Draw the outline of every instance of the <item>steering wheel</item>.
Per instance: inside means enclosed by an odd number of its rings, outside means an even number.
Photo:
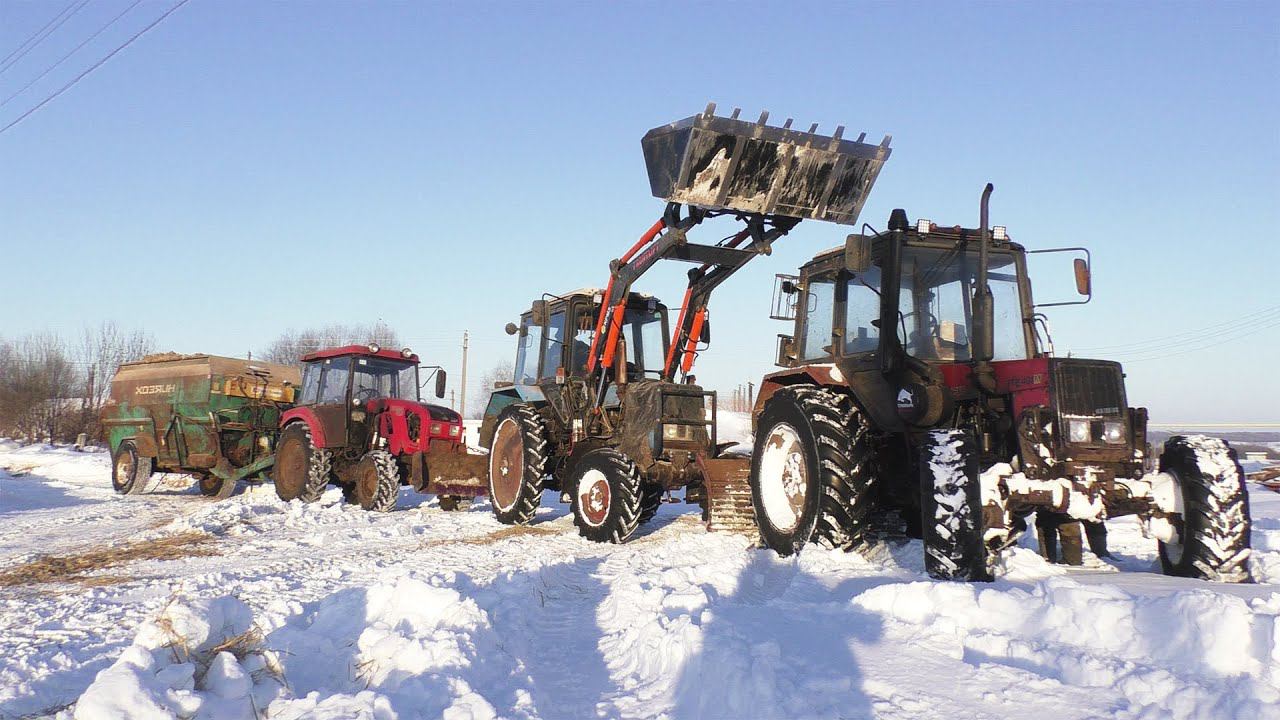
[[[380,396],[379,391],[375,388],[362,388],[354,393],[354,399],[364,402],[376,399]]]

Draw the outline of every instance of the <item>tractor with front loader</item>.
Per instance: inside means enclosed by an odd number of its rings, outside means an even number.
[[[1249,581],[1250,521],[1247,493],[1235,451],[1221,439],[1177,435],[1166,442],[1156,472],[1147,468],[1147,410],[1128,407],[1122,365],[1113,361],[1055,356],[1042,307],[1087,302],[1092,292],[1087,249],[1029,250],[1011,240],[1004,226],[988,228],[989,184],[981,196],[979,228],[944,227],[922,219],[912,224],[903,210],[893,210],[886,231],[850,235],[844,246],[815,256],[796,276],[778,276],[772,317],[794,321],[794,333],[779,336],[776,363],[784,369],[764,377],[754,411],[755,443],[749,482],[763,543],[787,556],[811,541],[852,550],[876,536],[923,536],[927,572],[938,579],[990,580],[1001,551],[1015,542],[1031,512],[1047,512],[1090,523],[1135,514],[1147,535],[1158,540],[1161,565],[1167,574],[1231,582]],[[1036,304],[1026,267],[1027,255],[1037,252],[1075,253],[1076,289],[1086,299],[1065,303]]]
[[[274,480],[278,496],[285,501],[297,498],[309,503],[317,500],[331,482],[343,487],[344,498],[367,510],[388,511],[394,508],[400,484],[408,484],[421,492],[438,494],[441,508],[450,511],[484,492],[484,456],[467,454],[461,416],[449,408],[420,401],[419,358],[407,348],[397,352],[369,343],[321,350],[302,357],[304,367],[294,406],[283,413],[276,447]],[[443,369],[434,368],[436,397],[443,397],[446,379]]]
[[[843,127],[830,136],[792,129],[790,119],[781,127],[767,125],[767,112],[755,123],[716,115],[712,104],[703,113],[650,131],[641,139],[653,195],[668,202],[664,214],[623,256],[613,261],[607,286],[541,297],[507,331],[519,337],[513,385],[496,389],[490,397],[479,439],[489,450],[488,489],[494,513],[502,523],[521,524],[531,521],[546,489],[557,490],[569,500],[580,535],[599,542],[624,542],[653,514],[668,491],[684,487],[685,501],[700,503],[710,529],[756,532],[747,479],[748,457],[726,457],[715,435],[716,394],[699,386],[691,370],[696,357],[711,341],[707,304],[712,291],[754,257],[769,254],[772,244],[806,218],[853,225],[888,153],[888,136],[879,145],[842,139]],[[688,285],[674,325],[669,327],[668,308],[656,298],[632,291],[637,280],[662,259],[691,263]],[[733,219],[738,231],[714,244],[694,243],[689,236],[698,225],[715,216]]]

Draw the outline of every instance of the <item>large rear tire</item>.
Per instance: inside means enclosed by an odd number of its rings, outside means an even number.
[[[643,496],[642,478],[637,467],[628,457],[611,448],[602,448],[585,453],[573,467],[570,482],[574,520],[581,536],[596,542],[623,543],[632,535],[640,524]]]
[[[848,395],[814,386],[792,386],[778,391],[766,401],[760,417],[750,472],[752,499],[762,540],[766,546],[785,556],[797,553],[811,540],[832,548],[852,549],[863,543],[870,500],[869,486],[873,478],[869,429]]]
[[[532,520],[541,501],[547,461],[547,443],[542,419],[533,406],[523,403],[509,405],[499,414],[489,455],[489,493],[495,517],[504,524],[526,524]]]
[[[275,466],[273,477],[277,496],[286,502],[297,498],[308,504],[319,500],[329,482],[332,460],[330,451],[314,447],[310,431],[305,423],[294,423],[285,428],[277,445]]]
[[[395,508],[401,479],[398,465],[394,456],[386,450],[373,450],[368,452],[355,464],[351,474],[353,482],[351,490],[351,499],[366,511],[389,512]]]
[[[992,579],[989,554],[985,544],[978,454],[972,435],[964,430],[934,430],[927,435],[921,451],[920,464],[922,518],[925,569],[932,578],[943,580],[988,581]]]
[[[113,489],[120,494],[136,495],[144,492],[152,474],[152,458],[139,455],[135,443],[131,440],[124,440],[119,445],[113,455],[112,474]]]
[[[1252,582],[1247,562],[1251,553],[1251,521],[1247,491],[1236,451],[1221,439],[1202,436],[1175,436],[1168,440],[1160,457],[1160,471],[1173,475],[1177,481],[1182,509],[1182,525],[1177,542],[1159,542],[1159,555],[1163,572],[1169,575],[1233,583]]]

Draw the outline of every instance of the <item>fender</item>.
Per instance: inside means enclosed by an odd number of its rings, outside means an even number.
[[[498,415],[509,405],[522,402],[538,405],[546,402],[545,397],[541,389],[536,386],[517,385],[499,389],[492,392],[485,410],[479,433],[479,446],[485,448],[490,447]]]
[[[295,407],[286,411],[281,417],[280,426],[282,430],[293,422],[301,422],[307,425],[310,432],[314,446],[320,448],[328,447],[323,428],[313,409],[309,407]]]
[[[845,390],[852,394],[857,404],[871,419],[879,430],[898,431],[904,427],[902,419],[897,416],[893,389],[876,366],[863,361],[846,359],[838,364],[829,362],[799,366],[768,374],[763,378],[752,412],[753,429],[766,401],[778,390],[791,385],[806,384]]]

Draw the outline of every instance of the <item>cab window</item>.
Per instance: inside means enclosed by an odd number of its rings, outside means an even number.
[[[862,273],[852,274],[848,277],[847,286],[844,343],[844,354],[849,355],[871,352],[878,350],[879,328],[873,323],[880,318],[880,298],[881,276],[880,268],[874,266]]]
[[[542,328],[533,324],[530,317],[526,316],[522,320],[522,325],[518,338],[517,354],[515,364],[514,382],[519,385],[531,385],[537,382],[537,362],[541,346]]]
[[[333,358],[323,361],[323,372],[320,384],[319,403],[344,403],[346,399],[350,357]]]
[[[810,278],[805,294],[803,345],[803,359],[810,360],[830,357],[833,353],[832,342],[833,316],[835,300],[835,281],[830,278]]]
[[[318,400],[321,371],[321,365],[318,363],[309,363],[304,368],[301,387],[298,402],[302,404],[314,404]]]
[[[557,369],[563,364],[563,357],[565,333],[565,312],[561,310],[550,315],[545,340],[540,375],[542,377],[551,377],[555,375]]]

